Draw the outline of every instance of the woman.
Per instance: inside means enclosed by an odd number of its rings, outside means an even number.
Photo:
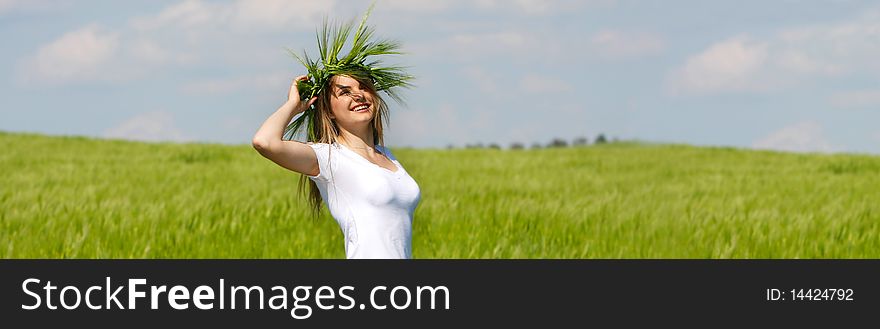
[[[308,76],[299,76],[291,84],[287,102],[266,120],[253,138],[253,145],[260,154],[283,167],[307,176],[310,181],[310,201],[313,210],[319,210],[322,198],[341,229],[345,240],[346,258],[390,258],[407,259],[412,257],[411,244],[413,214],[420,199],[420,188],[384,144],[382,119],[388,117],[386,106],[371,80],[343,75],[332,75],[318,94],[307,102],[302,101],[296,84],[308,81]],[[313,103],[315,112],[313,121],[317,126],[315,140],[305,143],[293,140],[283,140],[284,128],[294,116],[310,108]]]

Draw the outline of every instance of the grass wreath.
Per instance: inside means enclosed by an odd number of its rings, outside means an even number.
[[[384,65],[381,59],[375,59],[376,56],[387,55],[399,55],[404,53],[399,51],[401,44],[397,41],[389,39],[374,39],[374,28],[365,24],[375,4],[374,2],[366,12],[356,30],[354,28],[354,20],[332,25],[325,16],[322,27],[317,33],[319,59],[312,60],[304,49],[302,56],[289,49],[286,50],[308,70],[308,80],[299,82],[297,87],[301,100],[308,100],[322,93],[333,75],[346,75],[358,79],[365,79],[372,81],[377,91],[385,93],[400,104],[404,102],[398,92],[399,88],[411,88],[414,77],[408,74],[405,67],[392,65]],[[316,113],[314,104],[286,127],[283,136],[289,141],[307,123],[307,141],[315,141],[317,127],[312,124]],[[346,55],[339,57],[351,35],[351,44]]]

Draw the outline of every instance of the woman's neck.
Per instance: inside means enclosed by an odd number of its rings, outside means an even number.
[[[358,133],[354,133],[347,130],[341,127],[340,131],[339,140],[343,143],[348,147],[354,149],[374,149],[375,146],[372,133],[369,129],[365,129]]]

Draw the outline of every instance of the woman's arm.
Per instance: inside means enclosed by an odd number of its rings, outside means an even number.
[[[253,137],[252,146],[263,156],[281,166],[290,170],[308,175],[316,176],[319,172],[319,168],[316,155],[313,149],[304,143],[296,141],[286,141],[282,140],[284,129],[293,117],[308,108],[317,98],[313,98],[306,104],[301,103],[296,86],[298,81],[305,80],[307,76],[299,76],[292,83],[288,96],[288,100],[265,121]]]

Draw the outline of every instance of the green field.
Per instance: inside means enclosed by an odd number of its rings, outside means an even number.
[[[529,150],[458,149],[448,150],[391,149],[421,187],[422,199],[414,220],[413,253],[415,258],[880,258],[880,156],[797,154],[724,148],[617,143],[598,146]],[[343,258],[342,234],[325,208],[317,222],[308,218],[306,203],[297,193],[298,174],[283,169],[260,156],[250,145],[146,143],[0,132],[0,255],[4,258]]]

